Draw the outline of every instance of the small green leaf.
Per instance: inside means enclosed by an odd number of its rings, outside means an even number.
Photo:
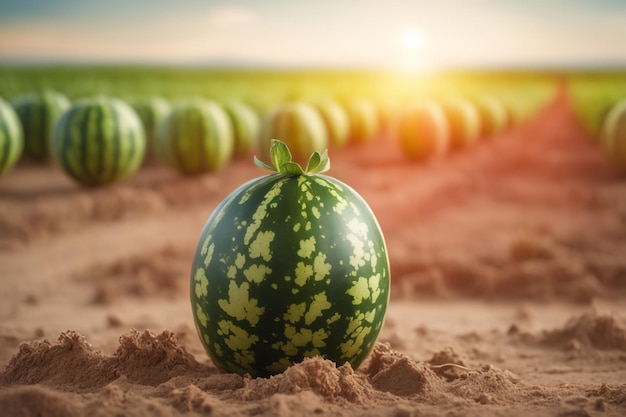
[[[324,172],[330,168],[330,161],[328,156],[328,152],[326,149],[320,156],[319,152],[313,152],[309,159],[306,170],[303,170],[301,166],[292,160],[292,155],[286,143],[276,139],[272,139],[270,147],[270,156],[273,167],[260,160],[254,155],[254,163],[259,167],[287,175],[302,175],[308,173],[314,174]]]
[[[305,173],[299,164],[292,161],[288,161],[288,162],[283,163],[280,167],[278,171],[283,174],[288,175],[302,175]]]
[[[292,156],[290,151],[285,143],[279,140],[273,139],[271,140],[270,153],[272,163],[276,169],[280,172],[280,168],[284,163],[292,161]]]
[[[312,174],[324,172],[330,169],[330,160],[328,156],[328,150],[326,149],[321,155],[317,152],[313,153],[310,158],[307,167],[307,172]]]
[[[273,167],[265,163],[259,159],[255,156],[254,157],[254,164],[261,168],[266,169],[273,171],[275,171],[277,170]]]
[[[314,172],[315,169],[319,166],[321,161],[321,157],[319,153],[316,151],[311,154],[311,155],[308,161],[306,169],[307,172]]]

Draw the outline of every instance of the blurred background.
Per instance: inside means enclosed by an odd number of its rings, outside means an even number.
[[[77,0],[0,0],[0,97],[13,104],[26,93],[54,89],[72,101],[95,95],[115,96],[134,106],[140,114],[138,101],[159,97],[174,105],[195,96],[224,103],[234,100],[247,104],[267,126],[270,113],[288,102],[305,101],[312,105],[330,99],[345,107],[351,125],[372,124],[362,143],[389,132],[410,103],[428,100],[440,103],[461,97],[474,102],[473,107],[490,107],[492,119],[500,118],[501,128],[517,125],[537,114],[566,85],[574,112],[591,137],[598,139],[609,108],[626,96],[626,46],[626,2],[621,0],[530,0],[522,2],[510,0],[427,1],[421,0],[252,1],[198,0],[111,0],[106,2]],[[447,105],[446,112],[451,126],[458,117]],[[144,129],[156,130],[157,121]]]

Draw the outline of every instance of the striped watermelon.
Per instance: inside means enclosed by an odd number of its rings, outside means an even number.
[[[350,127],[349,130],[349,142],[362,144],[370,142],[374,140],[378,134],[380,129],[380,121],[377,109],[373,102],[364,98],[355,98],[348,101],[345,105],[346,110],[348,114]]]
[[[48,90],[40,92],[27,94],[19,97],[11,103],[20,119],[23,128],[24,138],[24,156],[39,162],[47,162],[50,158],[50,145],[52,130],[54,124],[60,115],[70,107],[70,102],[67,97],[60,93],[53,91]]]
[[[323,119],[313,106],[304,102],[292,102],[281,105],[264,116],[262,123],[258,146],[258,151],[263,159],[269,159],[270,144],[273,139],[284,141],[291,150],[294,161],[304,164],[313,152],[321,152],[328,147],[328,137]]]
[[[622,99],[613,105],[605,117],[601,129],[601,143],[606,154],[613,165],[622,171],[626,171],[626,99]]]
[[[505,102],[505,106],[507,110],[507,114],[509,115],[510,125],[513,127],[517,127],[521,125],[527,121],[532,114],[531,108],[528,102],[528,98],[521,95],[509,95]]]
[[[441,101],[450,126],[450,147],[453,149],[459,149],[467,147],[474,144],[478,139],[481,131],[480,122],[480,116],[476,107],[472,102],[465,98],[461,97],[452,97]]]
[[[19,159],[22,153],[24,144],[22,127],[18,117],[13,108],[7,102],[0,98],[0,175],[11,169]]]
[[[349,186],[331,177],[319,174],[329,167],[327,154],[314,153],[305,172],[293,161],[285,143],[272,141],[271,159],[278,172],[244,183],[217,206],[203,228],[192,265],[190,295],[195,325],[206,351],[216,365],[224,371],[259,376],[276,374],[307,357],[319,355],[340,364],[348,362],[356,369],[373,347],[383,324],[389,296],[390,276],[389,261],[383,236],[375,216],[364,200]],[[272,168],[256,160],[261,167]]]
[[[253,109],[243,102],[235,100],[230,100],[222,104],[230,119],[233,127],[234,145],[234,156],[239,157],[248,154],[251,150],[255,148],[260,128],[260,119],[258,115]]]
[[[157,128],[161,122],[168,114],[171,109],[170,103],[162,97],[150,97],[146,98],[138,99],[129,102],[141,120],[146,136],[146,159],[157,156],[154,148],[155,136]]]
[[[450,133],[448,121],[442,108],[437,102],[420,102],[408,106],[400,115],[397,126],[397,134],[399,142],[405,154],[411,159],[416,161],[420,161],[443,155],[449,147]]]
[[[158,153],[169,166],[182,174],[191,175],[218,170],[228,162],[232,156],[234,147],[233,129],[227,113],[220,105],[212,101],[198,98],[177,104],[159,126],[156,138]]]
[[[312,103],[321,115],[327,129],[329,144],[336,147],[341,147],[347,144],[349,132],[349,121],[347,112],[337,101],[330,99],[323,99]]]
[[[144,157],[146,144],[144,131],[139,118],[130,106],[118,99],[105,97],[98,97],[78,101],[60,117],[54,127],[52,138],[52,152],[59,166],[75,180],[85,185],[102,185],[126,179],[137,171]]]
[[[506,129],[509,122],[509,116],[506,108],[501,100],[495,96],[489,95],[481,95],[473,100],[473,101],[480,115],[480,137],[487,138],[491,138],[501,133]]]

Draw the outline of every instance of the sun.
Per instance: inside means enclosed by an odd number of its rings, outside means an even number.
[[[425,71],[427,65],[425,53],[425,38],[422,33],[422,32],[414,28],[408,28],[398,34],[396,40],[396,56],[395,63],[396,69],[402,72],[412,73]]]
[[[414,52],[419,50],[423,48],[424,44],[424,38],[421,32],[420,32],[415,29],[408,29],[403,32],[401,36],[402,45],[405,50]]]

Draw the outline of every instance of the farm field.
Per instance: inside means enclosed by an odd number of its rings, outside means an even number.
[[[220,372],[210,361],[195,330],[189,298],[190,268],[201,228],[221,200],[242,183],[266,173],[253,164],[254,151],[235,158],[218,171],[185,177],[157,161],[146,163],[130,179],[104,187],[82,187],[54,165],[22,161],[0,179],[0,408],[12,416],[46,415],[51,416],[249,416],[329,415],[344,416],[623,416],[626,408],[626,177],[610,165],[591,133],[594,120],[581,120],[576,77],[536,76],[464,83],[457,80],[394,86],[371,78],[282,74],[293,81],[282,83],[280,73],[255,76],[219,74],[219,81],[169,72],[162,96],[174,100],[178,95],[237,96],[262,113],[283,100],[315,96],[321,84],[337,97],[366,94],[391,114],[414,95],[437,96],[456,91],[474,93],[486,84],[512,97],[527,89],[536,93],[528,108],[518,107],[520,123],[474,145],[419,164],[406,157],[392,132],[392,121],[370,142],[330,148],[331,169],[326,173],[346,183],[360,193],[375,213],[387,242],[391,268],[391,294],[386,321],[372,355],[356,370],[315,357],[270,378],[251,378]],[[109,73],[103,82],[97,72],[73,83],[72,72],[58,72],[47,81],[39,73],[23,78],[5,69],[0,93],[11,98],[40,82],[50,83],[73,100],[100,90],[125,98],[124,91],[153,95],[163,74]]]

